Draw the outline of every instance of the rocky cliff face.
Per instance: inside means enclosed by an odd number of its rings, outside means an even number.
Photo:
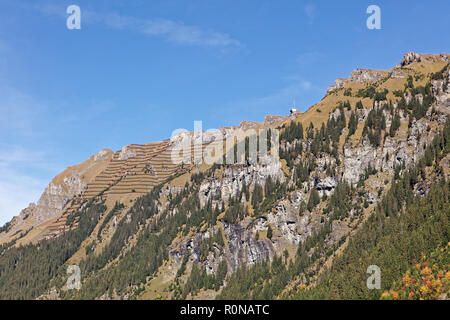
[[[10,231],[2,236],[0,239],[7,238],[8,233],[11,235],[21,230],[25,231],[30,228],[35,227],[47,221],[56,215],[76,196],[80,195],[86,188],[88,183],[94,179],[105,167],[112,157],[113,151],[105,149],[94,155],[81,164],[70,167],[55,177],[46,188],[37,203],[31,203],[27,208],[23,209],[17,217],[13,218]]]
[[[408,65],[414,62],[421,62],[421,55],[417,53],[413,52],[410,52],[405,54],[403,59],[401,61],[397,66],[398,67],[403,67]]]
[[[385,71],[366,69],[357,69],[350,73],[349,78],[341,78],[335,80],[335,84],[330,86],[327,90],[327,93],[329,93],[342,88],[349,82],[364,83],[369,83],[378,81],[382,79],[388,73]]]
[[[244,184],[248,186],[251,190],[257,184],[263,187],[268,177],[270,177],[277,181],[284,182],[286,178],[283,174],[280,161],[272,156],[266,155],[260,159],[260,162],[253,164],[249,163],[245,165],[234,165],[225,168],[221,177],[213,177],[203,182],[200,187],[199,196],[201,205],[204,206],[206,202],[219,196],[221,200],[227,201],[232,197],[238,196],[241,191]]]
[[[78,262],[86,257],[95,266],[107,261],[101,272],[94,267],[85,281],[88,285],[93,273],[96,277],[94,283],[101,283],[103,275],[120,274],[121,261],[126,258],[134,262],[145,256],[145,263],[134,268],[144,274],[133,274],[114,296],[123,298],[157,291],[166,298],[175,298],[175,291],[187,283],[194,265],[211,277],[217,277],[221,265],[225,260],[229,277],[241,267],[251,267],[283,255],[286,263],[295,260],[300,249],[312,262],[297,278],[314,277],[330,256],[336,254],[341,245],[352,236],[379,203],[395,176],[411,168],[426,156],[426,150],[443,127],[450,113],[450,71],[448,55],[423,55],[408,52],[397,67],[387,71],[363,69],[354,70],[347,79],[338,79],[318,105],[303,113],[293,113],[289,116],[267,116],[264,123],[244,121],[238,126],[220,128],[216,131],[182,132],[168,140],[152,144],[126,146],[116,153],[105,149],[81,165],[69,168],[50,183],[37,204],[32,204],[15,218],[8,235],[46,222],[64,209],[65,214],[59,217],[64,227],[56,236],[71,228],[76,228],[76,223],[66,228],[65,219],[78,208],[88,205],[88,199],[106,203],[109,208],[75,255]],[[280,157],[259,154],[259,160],[233,164],[191,163],[171,163],[182,158],[197,159],[195,146],[201,145],[200,159],[211,146],[222,146],[242,130],[270,129],[285,133],[280,140]],[[150,254],[153,244],[142,245],[149,239],[165,244],[157,257]],[[419,177],[414,192],[419,195],[425,195],[430,185]],[[118,215],[111,210],[116,201],[126,205]],[[450,161],[447,156],[440,163],[447,175]],[[202,287],[209,297],[216,297],[216,291]],[[232,210],[240,211],[234,219],[228,219],[227,214]],[[146,198],[155,187],[158,192],[153,198]],[[354,130],[350,135],[350,119],[356,122]],[[95,297],[107,298],[111,295],[105,291]],[[107,226],[97,236],[102,224]],[[119,240],[114,244],[115,234]]]
[[[350,236],[362,217],[363,208],[354,203],[354,208],[347,212],[348,219],[331,220],[331,215],[320,205],[309,210],[305,208],[313,188],[323,200],[332,197],[339,184],[347,183],[354,187],[364,179],[369,167],[373,171],[363,185],[363,191],[359,191],[362,196],[359,201],[365,202],[364,208],[376,205],[380,200],[387,183],[393,179],[395,169],[401,168],[410,169],[425,156],[426,147],[432,143],[440,127],[446,120],[450,112],[448,90],[444,85],[449,82],[447,69],[442,80],[434,80],[430,82],[434,102],[425,111],[426,115],[418,119],[414,118],[400,106],[398,100],[374,100],[371,108],[354,109],[358,125],[362,129],[371,111],[381,110],[386,127],[379,146],[374,146],[366,135],[353,139],[345,140],[336,158],[323,153],[315,159],[315,168],[309,175],[309,179],[299,187],[295,180],[295,174],[286,175],[276,162],[269,162],[267,166],[228,166],[221,176],[207,178],[201,183],[199,197],[202,207],[210,200],[219,199],[227,200],[240,194],[244,184],[253,188],[255,184],[264,185],[268,175],[292,188],[282,199],[274,202],[271,210],[253,218],[245,218],[237,223],[223,223],[221,227],[227,244],[227,249],[215,248],[216,252],[203,261],[199,259],[200,246],[205,236],[214,233],[214,227],[198,233],[188,241],[184,241],[184,250],[174,249],[171,254],[179,263],[182,259],[184,251],[190,250],[194,253],[190,261],[207,270],[208,274],[216,274],[219,263],[225,258],[233,273],[240,266],[251,266],[263,261],[270,261],[285,250],[298,246],[306,241],[323,228],[326,222],[330,222],[330,231],[325,239],[326,247],[333,248]],[[409,52],[397,67],[389,71],[378,71],[359,69],[351,73],[349,79],[338,79],[332,90],[343,88],[350,83],[370,84],[391,79],[405,79],[415,73],[409,69],[402,69],[424,61],[421,55]],[[301,144],[303,150],[311,149],[311,141],[293,141],[280,144],[284,151],[294,150],[296,145]],[[406,92],[404,98],[407,104],[416,103],[424,107],[425,95]],[[393,135],[388,134],[393,122],[394,114],[399,116],[399,130]],[[336,121],[341,117],[342,109],[336,108],[326,118]],[[442,57],[432,58],[425,56],[426,61],[445,61]],[[418,187],[417,194],[426,194],[426,186]],[[293,161],[297,166],[306,160],[299,157]],[[351,111],[343,111],[346,119],[350,119]],[[270,227],[272,233],[270,238],[264,237]],[[328,172],[330,167],[334,169],[332,175]],[[346,127],[342,133],[348,132]]]
[[[407,132],[403,132],[401,135],[394,138],[386,136],[382,145],[375,149],[366,138],[357,145],[346,144],[344,148],[344,179],[353,184],[358,182],[361,175],[370,166],[376,169],[388,172],[392,172],[396,166],[405,165],[408,169],[421,158],[423,157],[425,149],[421,146],[428,145],[432,140],[436,133],[429,129],[432,122],[429,117],[418,120],[413,119]],[[443,123],[450,112],[450,95],[446,92],[441,91],[442,81],[432,81],[434,96],[436,100],[436,104],[429,107],[426,113],[430,117],[433,108],[438,109],[441,113],[437,118],[438,123]],[[399,112],[401,122],[406,124],[408,120],[402,111]],[[391,116],[385,113],[387,126],[391,125]],[[423,105],[423,97],[416,95],[417,102]],[[413,98],[408,95],[405,100],[409,103]],[[394,104],[394,111],[398,107]]]

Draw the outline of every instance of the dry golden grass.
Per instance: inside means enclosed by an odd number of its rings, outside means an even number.
[[[158,270],[157,275],[152,279],[147,282],[144,287],[144,291],[139,295],[139,299],[144,300],[149,300],[162,299],[164,300],[169,298],[169,292],[168,288],[175,278],[177,271],[179,267],[171,260],[165,262]]]
[[[291,173],[287,165],[287,161],[285,159],[281,159],[282,170],[287,177],[290,177]]]
[[[51,181],[55,184],[62,184],[65,178],[69,176],[75,171],[82,172],[82,179],[89,183],[88,190],[83,197],[88,198],[96,195],[120,176],[127,172],[126,177],[105,193],[107,209],[112,208],[117,200],[129,207],[135,202],[136,198],[151,190],[154,185],[161,182],[175,172],[175,166],[170,166],[170,152],[167,148],[168,140],[141,145],[133,145],[129,147],[137,152],[139,156],[123,161],[117,160],[118,152],[107,151],[105,160],[99,161],[93,161],[94,156],[79,165],[69,167]],[[353,110],[357,101],[361,100],[365,109],[372,108],[372,100],[368,98],[361,99],[355,95],[358,90],[367,87],[366,83],[347,82],[343,88],[327,95],[319,102],[303,113],[299,113],[294,121],[302,123],[305,129],[311,121],[315,128],[320,128],[321,124],[328,120],[331,113],[340,103],[349,100]],[[50,228],[64,224],[63,211],[43,224],[33,227],[34,221],[32,217],[28,218],[23,225],[11,229],[7,236],[0,234],[0,245],[13,239],[12,235],[19,230],[23,231],[32,228],[26,236],[17,241],[17,245],[38,241],[47,235]],[[415,85],[425,85],[429,78],[429,74],[439,71],[447,64],[437,55],[428,55],[424,54],[420,63],[413,63],[401,69],[405,74],[418,75],[425,75],[421,79],[413,81]],[[377,82],[378,90],[389,89],[387,100],[399,99],[392,94],[396,90],[403,90],[406,82],[406,78],[386,78]],[[183,187],[189,181],[196,168],[168,182],[167,186]],[[142,173],[144,166],[150,160],[158,174],[158,178],[153,181]],[[356,143],[361,137],[364,123],[359,123],[356,132],[349,140]],[[399,135],[407,135],[407,121],[402,121],[399,131]],[[240,125],[255,125],[259,128],[263,128],[265,124],[243,121]],[[285,174],[291,175],[284,160],[282,160],[282,169]],[[221,179],[224,170],[220,168],[215,171],[215,176]],[[201,164],[200,171],[204,172],[209,169],[211,165]],[[352,96],[344,96],[344,90],[352,88]],[[344,134],[340,141],[341,151],[345,140]],[[276,123],[271,128],[277,128],[281,123]],[[84,252],[85,242],[79,252]],[[380,71],[383,75],[387,75],[387,71]],[[218,217],[223,218],[224,212]],[[77,258],[83,255],[77,253]],[[285,123],[292,121],[287,119]],[[131,192],[134,188],[135,192]]]

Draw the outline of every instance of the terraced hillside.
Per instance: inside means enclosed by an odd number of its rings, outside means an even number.
[[[101,152],[103,166],[51,218],[25,229],[17,229],[18,223],[2,227],[0,254],[0,289],[0,298],[83,299],[209,299],[349,298],[379,299],[384,291],[395,287],[394,282],[410,269],[412,261],[446,246],[449,241],[449,224],[448,183],[450,176],[450,55],[407,53],[398,65],[389,70],[356,69],[345,79],[338,79],[322,100],[303,113],[294,111],[290,116],[267,116],[264,123],[244,121],[239,126],[219,128],[219,135],[209,132],[181,133],[169,140],[141,145],[129,145],[116,152]],[[279,133],[278,140],[269,140],[268,145],[279,144],[279,154],[263,153],[260,147],[255,158],[249,151],[249,138],[235,141],[234,136],[241,129],[253,129],[260,139],[265,134]],[[365,284],[366,270],[369,264],[379,264],[388,274],[381,290],[369,291]],[[67,266],[77,264],[82,272],[81,290],[67,288]],[[243,162],[222,163],[215,151],[237,152],[239,144],[245,151]],[[39,270],[31,273],[30,264],[44,252]],[[185,157],[204,160],[212,153],[214,161],[180,163]],[[439,298],[448,298],[448,292],[441,292]]]

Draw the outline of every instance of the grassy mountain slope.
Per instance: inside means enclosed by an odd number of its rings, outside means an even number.
[[[248,140],[236,141],[244,146],[246,159],[243,163],[203,165],[167,165],[176,141],[166,141],[142,146],[131,145],[114,154],[106,168],[46,226],[36,226],[47,239],[31,242],[25,233],[0,246],[0,298],[13,299],[33,298],[50,299],[208,299],[345,298],[378,299],[384,290],[396,289],[395,284],[422,255],[428,256],[439,247],[445,247],[449,240],[449,120],[449,55],[420,55],[388,71],[358,69],[347,79],[339,79],[321,101],[304,112],[287,117],[270,117],[256,128],[279,129],[280,161],[269,155],[253,159],[248,151]],[[367,266],[377,264],[382,269],[382,290],[367,290]],[[80,266],[82,286],[80,290],[67,290],[67,267],[73,264]],[[243,121],[240,127],[221,129],[228,132],[256,124]],[[203,148],[222,141],[203,142]],[[59,232],[48,232],[55,226]],[[234,152],[237,146],[226,151]]]

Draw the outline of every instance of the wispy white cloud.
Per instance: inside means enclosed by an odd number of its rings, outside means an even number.
[[[214,108],[214,118],[224,117],[225,118],[230,118],[230,114],[236,114],[236,119],[230,119],[237,121],[243,120],[237,111],[244,109],[258,117],[259,118],[245,119],[246,120],[263,121],[260,117],[269,114],[276,115],[277,110],[283,110],[281,114],[286,114],[292,105],[294,99],[299,110],[306,109],[308,106],[302,104],[303,97],[308,93],[318,89],[310,81],[297,77],[293,77],[289,84],[263,97],[257,97],[231,102],[222,107]]]
[[[36,202],[48,183],[47,179],[38,177],[51,176],[60,169],[44,150],[45,144],[38,144],[34,147],[25,147],[20,144],[25,143],[29,145],[34,141],[39,141],[39,136],[46,130],[52,130],[47,127],[48,121],[43,118],[48,112],[48,107],[22,91],[10,86],[1,84],[0,89],[0,224],[4,223],[16,215],[31,202]]]
[[[43,179],[36,178],[34,175],[25,173],[35,168],[44,169],[51,165],[45,161],[45,157],[44,152],[27,150],[19,146],[0,144],[0,151],[0,225],[2,225],[13,217],[19,214],[21,210],[28,206],[30,202],[36,202],[40,196],[48,182]]]
[[[299,54],[296,58],[296,63],[301,67],[309,66],[312,64],[320,62],[321,59],[325,59],[325,54],[322,53],[317,51],[309,51]]]
[[[60,170],[60,167],[55,165],[49,158],[48,152],[47,152],[42,149],[37,149],[27,148],[20,145],[15,145],[4,143],[0,143],[0,169],[9,170],[16,170],[22,168],[29,170],[36,169],[44,171],[56,171]]]
[[[117,108],[117,104],[112,100],[105,100],[97,99],[85,104],[86,106],[76,108],[76,111],[69,111],[74,108],[68,106],[66,107],[67,111],[62,114],[59,118],[58,123],[63,126],[67,124],[86,123],[96,120],[101,117],[113,111]],[[73,105],[74,103],[69,104]]]
[[[46,182],[35,178],[29,175],[25,175],[13,170],[7,170],[0,168],[0,174],[2,178],[0,181],[0,226],[9,221],[14,217],[18,215],[20,211],[28,206],[30,202],[36,202],[39,198],[45,188]]]
[[[0,85],[0,130],[13,130],[20,134],[31,134],[33,130],[33,123],[44,107],[30,96],[15,88],[5,85]]]
[[[250,100],[251,104],[257,107],[271,107],[277,107],[286,105],[286,108],[292,101],[292,100],[310,90],[314,88],[313,87],[312,83],[306,80],[300,80],[285,87],[280,89],[272,94],[266,96],[261,98]]]
[[[183,45],[192,45],[212,47],[238,47],[242,44],[237,40],[233,39],[230,35],[209,29],[205,29],[198,26],[188,25],[180,21],[175,21],[167,19],[142,19],[116,14],[99,14],[89,13],[89,16],[94,18],[98,21],[109,27],[116,29],[129,30],[136,31],[145,35],[158,36],[163,38],[172,43]]]
[[[240,41],[233,38],[227,33],[219,32],[209,28],[204,28],[199,26],[186,24],[184,22],[160,18],[143,19],[116,13],[102,13],[81,8],[82,26],[92,24],[102,25],[112,29],[121,30],[125,30],[139,33],[143,35],[159,37],[171,43],[179,45],[196,46],[222,48],[238,48],[243,47]],[[44,5],[35,5],[31,7],[46,15],[55,16],[66,19],[67,15],[64,7],[51,4]]]
[[[10,49],[8,45],[1,39],[0,40],[0,53],[10,52]]]
[[[316,5],[312,3],[308,3],[305,7],[304,9],[309,21],[309,23],[312,23],[316,15]]]
[[[26,137],[49,134],[53,134],[64,127],[67,123],[79,123],[93,121],[113,110],[117,107],[114,101],[107,99],[94,99],[85,105],[78,106],[76,102],[70,101],[63,99],[56,101],[45,101],[35,98],[31,95],[14,87],[0,83],[0,144],[5,134],[17,137]],[[0,82],[7,82],[7,79],[0,78]]]

